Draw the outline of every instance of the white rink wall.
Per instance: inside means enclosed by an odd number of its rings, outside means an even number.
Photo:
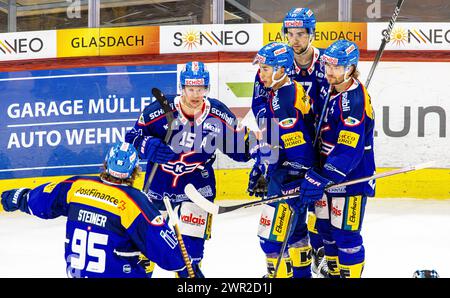
[[[450,144],[450,101],[447,97],[450,86],[450,80],[447,76],[450,72],[450,63],[446,62],[380,62],[377,67],[368,90],[372,98],[372,103],[375,110],[376,122],[375,155],[378,167],[400,167],[435,160],[437,168],[450,168],[450,152],[448,148]],[[252,97],[237,97],[230,89],[226,83],[246,82],[250,84],[253,80],[257,67],[247,63],[211,63],[207,65],[211,73],[211,89],[210,96],[218,98],[232,108],[250,107]],[[219,168],[244,168],[243,164],[234,162],[219,154],[218,161]],[[360,79],[363,84],[373,62],[362,61],[358,64],[361,75]]]

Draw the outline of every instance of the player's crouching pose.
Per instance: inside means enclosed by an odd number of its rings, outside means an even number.
[[[293,180],[301,179],[305,171],[313,165],[314,157],[312,142],[312,137],[304,121],[305,117],[312,113],[309,99],[300,83],[291,80],[287,74],[293,66],[294,53],[290,47],[281,43],[270,43],[259,50],[254,62],[260,65],[259,75],[264,86],[271,89],[265,111],[258,116],[267,118],[267,126],[262,129],[270,133],[260,141],[256,149],[251,148],[252,156],[256,161],[250,176],[249,189],[266,171],[266,161],[270,162],[267,172],[268,184],[268,196],[281,195],[284,188]],[[260,238],[260,245],[266,256],[268,276],[273,278],[280,254],[283,240],[288,237],[288,252],[283,253],[276,277],[311,277],[311,249],[305,220],[306,214],[306,208],[298,209],[293,214],[286,203],[272,203],[264,206],[261,216],[258,234]],[[292,231],[286,236],[289,220],[293,215]],[[271,157],[267,158],[267,147],[271,148]],[[274,158],[274,152],[278,152],[278,159]],[[276,130],[271,129],[274,125]]]
[[[367,197],[375,194],[375,182],[371,181],[340,188],[324,194],[324,190],[328,185],[373,175],[375,168],[373,145],[374,131],[374,115],[369,94],[361,82],[357,79],[358,75],[357,66],[359,58],[359,52],[356,44],[345,40],[338,40],[326,49],[322,59],[325,64],[326,78],[333,88],[322,126],[320,130],[320,167],[308,170],[301,184],[299,198],[287,200],[296,209],[312,202],[318,202],[315,206],[318,230],[324,240],[326,256],[328,263],[330,277],[361,277],[365,259],[365,255],[362,237],[360,233]]]
[[[153,103],[146,107],[136,123],[134,128],[126,134],[126,141],[132,143],[138,150],[141,157],[148,160],[146,179],[154,163],[159,163],[158,168],[149,188],[149,195],[160,210],[164,211],[163,197],[168,197],[180,220],[180,228],[187,250],[192,258],[194,265],[199,265],[203,257],[205,239],[210,239],[211,225],[211,215],[189,200],[184,191],[185,186],[190,182],[206,198],[213,201],[216,195],[215,178],[213,167],[216,149],[219,149],[228,156],[237,161],[246,161],[250,159],[246,137],[246,127],[240,127],[234,114],[219,100],[207,97],[209,86],[209,73],[202,62],[188,62],[180,74],[181,95],[168,100],[173,110],[175,120],[172,125],[173,133],[167,145],[163,142],[167,128],[167,120],[158,102]]]
[[[68,277],[109,277],[114,278],[123,277],[138,278],[147,277],[140,255],[143,254],[164,269],[176,271],[183,277],[189,277],[174,233],[165,222],[158,210],[154,207],[145,194],[132,186],[140,170],[138,163],[137,151],[129,143],[118,143],[110,148],[105,160],[105,169],[99,177],[83,176],[75,176],[58,183],[47,183],[33,189],[25,188],[15,189],[3,192],[1,202],[6,212],[18,210],[45,219],[50,219],[62,216],[67,216],[65,254]],[[196,276],[201,277],[201,272],[197,269]]]

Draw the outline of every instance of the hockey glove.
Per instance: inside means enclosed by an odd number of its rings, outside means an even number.
[[[31,190],[30,188],[18,188],[20,189],[15,189],[4,191],[1,195],[1,203],[5,211],[12,212],[10,211],[15,211],[19,209],[23,210],[25,213],[24,209],[26,209],[26,197]]]
[[[155,163],[164,164],[171,160],[175,159],[176,155],[171,148],[167,145],[160,139],[156,137],[146,137],[143,141],[141,145],[140,153],[143,158]]]
[[[249,181],[247,190],[250,196],[263,197],[267,195],[268,183],[268,170],[270,166],[271,148],[269,144],[265,142],[257,142],[250,150],[251,157],[256,161],[249,175]]]
[[[330,180],[320,175],[312,169],[311,169],[306,172],[305,177],[302,182],[300,188],[300,201],[306,205],[312,203],[321,199],[324,193],[326,187],[334,183]]]
[[[192,266],[195,276],[195,278],[205,278],[205,277],[200,269],[200,268],[198,263],[193,263]],[[182,278],[189,278],[189,274],[186,266],[183,270],[177,272],[179,277]]]
[[[248,191],[250,196],[261,197],[267,196],[268,186],[268,182],[265,177],[266,167],[264,164],[260,164],[256,163],[255,164],[250,172],[249,177],[249,181],[247,191]]]
[[[299,192],[301,183],[302,183],[303,179],[299,179],[288,183],[282,184],[281,189],[282,195],[291,195]],[[297,213],[301,213],[305,211],[307,206],[300,201],[300,197],[298,196],[286,200],[286,203],[290,205],[294,210]]]

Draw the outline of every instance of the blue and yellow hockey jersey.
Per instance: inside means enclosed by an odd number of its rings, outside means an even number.
[[[327,109],[321,129],[319,138],[320,142],[320,154],[321,174],[336,183],[352,180],[373,175],[375,171],[375,166],[373,146],[374,142],[374,113],[369,94],[363,84],[358,79],[353,79],[352,85],[344,92],[331,94]],[[341,195],[362,195],[373,196],[375,192],[375,181],[369,181],[333,190],[332,192]]]
[[[159,212],[152,204],[144,193],[130,186],[113,184],[103,181],[99,177],[75,176],[58,183],[52,183],[44,184],[30,191],[28,195],[28,199],[20,209],[25,212],[44,219],[50,219],[62,216],[67,216],[65,248],[65,257],[67,264],[67,273],[69,277],[127,277],[134,278],[147,276],[142,265],[138,264],[140,252],[166,270],[180,271],[185,267],[176,237]]]
[[[311,117],[312,111],[309,98],[301,84],[295,81],[291,81],[275,91],[271,91],[269,97],[266,115],[267,119],[276,125],[276,130],[274,131],[271,127],[267,127],[269,143],[273,146],[280,145],[278,165],[296,169],[301,171],[309,168],[314,165],[315,159],[315,155],[312,144],[313,140],[312,136],[313,132],[312,122],[305,120]],[[275,135],[275,132],[279,135],[278,139]]]
[[[311,101],[311,107],[315,115],[315,118],[319,117],[321,112],[320,107],[316,104],[319,99],[320,101],[320,92],[327,92],[329,85],[325,78],[324,67],[321,65],[320,58],[324,50],[313,47],[314,52],[312,61],[307,68],[299,68],[294,59],[294,66],[291,72],[288,74],[290,78],[302,84]],[[256,118],[258,118],[258,114],[260,114],[268,100],[271,88],[264,87],[259,75],[259,70],[255,77],[254,87],[252,101],[252,110]]]

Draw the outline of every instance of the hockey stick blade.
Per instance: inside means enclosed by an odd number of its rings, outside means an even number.
[[[266,199],[229,206],[220,206],[209,201],[198,192],[192,184],[188,184],[185,188],[185,194],[196,204],[201,208],[206,211],[213,214],[220,214],[230,212],[242,208],[254,207],[259,205],[271,203],[298,197],[299,193],[298,192],[287,195],[271,197]],[[345,182],[327,187],[327,190],[364,182],[371,180],[382,178],[399,174],[431,167],[436,163],[432,161],[412,166],[409,166],[402,168],[381,173],[366,177]]]
[[[189,199],[201,208],[206,211],[212,214],[218,214],[218,213],[220,206],[215,204],[204,198],[192,184],[187,184],[184,190]]]
[[[164,197],[163,200],[164,205],[165,205],[169,220],[169,225],[174,226],[178,225],[178,218],[175,214],[173,209],[171,206],[170,200],[166,197]]]

